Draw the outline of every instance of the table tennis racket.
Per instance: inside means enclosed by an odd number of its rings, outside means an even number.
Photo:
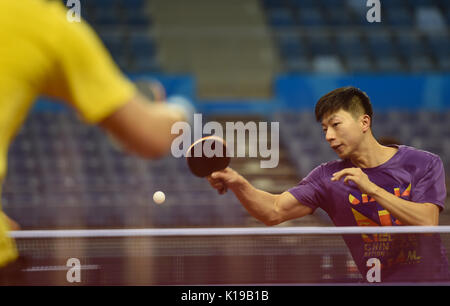
[[[188,149],[186,155],[187,163],[191,172],[198,177],[206,177],[212,174],[213,172],[225,169],[229,164],[231,159],[227,153],[227,149],[225,141],[221,138],[216,136],[207,136],[195,141]]]

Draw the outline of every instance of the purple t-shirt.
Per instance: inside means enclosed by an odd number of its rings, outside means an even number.
[[[378,258],[381,263],[381,282],[398,281],[419,282],[449,280],[448,264],[439,234],[379,234],[349,235],[345,234],[343,238],[348,247],[357,266],[364,279],[368,271],[367,262],[369,258]],[[342,179],[338,181],[331,181],[332,174],[345,168],[356,167],[348,160],[338,160],[322,164],[316,168],[296,186],[288,190],[299,202],[314,209],[320,207],[328,214],[336,226],[391,226],[402,225],[391,214],[373,199],[362,193],[352,181],[349,185],[344,184]],[[403,199],[418,203],[432,203],[438,205],[441,212],[444,206],[446,196],[445,177],[442,161],[437,155],[410,147],[401,145],[395,155],[389,160],[380,166],[362,169],[372,182],[389,192]]]

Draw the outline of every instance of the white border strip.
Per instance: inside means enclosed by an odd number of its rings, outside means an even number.
[[[354,227],[262,227],[240,228],[189,228],[147,229],[116,229],[94,230],[41,230],[19,231],[13,231],[9,233],[11,238],[48,238],[81,237],[125,237],[148,236],[154,237],[169,236],[234,236],[257,235],[290,235],[313,234],[360,234],[389,233],[445,233],[450,232],[450,226],[383,226],[379,227],[375,226],[361,227],[356,226]]]

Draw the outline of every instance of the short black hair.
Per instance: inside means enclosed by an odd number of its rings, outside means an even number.
[[[366,114],[371,118],[371,124],[372,122],[373,112],[370,100],[367,94],[358,88],[351,86],[338,88],[321,97],[316,104],[315,109],[315,115],[318,122],[322,121],[324,115],[336,112],[342,109],[351,113],[355,117],[359,115]]]

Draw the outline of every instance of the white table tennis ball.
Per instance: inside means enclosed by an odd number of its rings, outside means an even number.
[[[153,197],[153,201],[157,204],[162,204],[165,200],[165,195],[162,191],[158,191],[154,193]]]

